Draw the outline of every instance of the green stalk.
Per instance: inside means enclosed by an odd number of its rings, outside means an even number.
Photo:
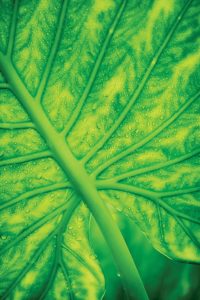
[[[0,65],[1,71],[12,88],[14,93],[29,115],[41,135],[47,143],[53,154],[55,159],[61,167],[74,186],[77,192],[81,195],[89,209],[93,215],[109,247],[114,259],[116,265],[121,277],[122,283],[128,299],[143,300],[147,300],[148,298],[137,268],[126,244],[119,229],[112,218],[106,206],[99,196],[99,195],[95,186],[95,182],[91,179],[82,165],[72,154],[65,141],[62,135],[57,132],[46,115],[40,103],[35,101],[34,97],[30,95],[17,73],[10,60],[0,52]]]

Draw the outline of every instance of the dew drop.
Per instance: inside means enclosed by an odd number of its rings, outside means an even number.
[[[122,212],[122,208],[121,207],[117,207],[117,211],[120,212]]]
[[[96,110],[97,105],[96,104],[96,103],[92,105],[92,109],[93,111]]]

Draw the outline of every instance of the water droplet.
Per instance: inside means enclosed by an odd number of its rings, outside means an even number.
[[[122,208],[121,207],[117,207],[117,211],[120,212],[122,212]]]
[[[84,220],[82,216],[78,216],[78,221],[82,222]]]
[[[93,112],[96,108],[96,104],[93,104],[92,107]]]

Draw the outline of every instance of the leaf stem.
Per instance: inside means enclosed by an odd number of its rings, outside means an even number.
[[[96,188],[95,183],[86,172],[86,171],[80,162],[72,154],[65,141],[52,125],[39,102],[36,103],[33,98],[27,90],[10,61],[0,52],[0,67],[3,74],[8,82],[12,87],[14,93],[29,115],[41,135],[45,140],[53,153],[56,160],[74,186],[77,192],[83,199],[96,220],[112,254],[118,270],[121,276],[122,283],[126,292],[128,299],[143,300],[147,300],[148,298],[144,287],[136,266],[127,246],[118,227],[111,216],[108,209],[100,197]]]

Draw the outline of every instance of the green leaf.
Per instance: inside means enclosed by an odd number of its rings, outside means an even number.
[[[199,44],[198,38],[200,29],[198,14],[200,9],[199,0],[141,1],[137,0],[49,1],[45,0],[31,1],[5,1],[0,2],[0,162],[0,174],[1,194],[0,213],[1,299],[101,299],[105,292],[104,275],[89,238],[89,220],[92,213],[107,243],[116,265],[125,290],[130,299],[147,299],[137,269],[110,211],[110,207],[136,222],[157,250],[174,259],[200,263],[200,241],[199,168],[198,101],[200,97]]]
[[[123,218],[123,214],[122,214],[116,210],[112,209],[112,211],[121,229],[125,239],[138,267],[140,274],[148,293],[150,299],[168,300],[179,299],[185,299],[189,300],[198,299],[200,294],[199,285],[200,265],[173,261],[164,256],[154,249],[153,248],[148,240],[139,229],[137,225],[132,222],[127,218]],[[90,238],[93,246],[100,260],[105,277],[106,293],[105,299],[108,300],[116,299],[117,300],[124,299],[124,293],[120,281],[120,277],[116,277],[116,269],[113,265],[113,261],[109,254],[109,250],[94,220],[92,218],[90,229]]]

